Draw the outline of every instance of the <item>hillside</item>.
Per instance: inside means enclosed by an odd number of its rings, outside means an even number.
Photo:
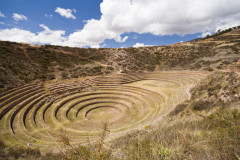
[[[0,44],[0,53],[1,57],[0,62],[0,87],[2,91],[17,86],[35,81],[57,80],[62,79],[83,77],[85,76],[106,75],[114,72],[121,73],[160,70],[205,70],[209,71],[227,69],[239,70],[238,58],[240,59],[239,51],[240,47],[240,29],[236,29],[234,30],[211,38],[203,39],[197,41],[187,42],[166,46],[160,46],[136,48],[120,48],[116,49],[110,48],[92,49],[88,48],[75,48],[45,45],[45,46],[32,45],[1,41]]]
[[[160,46],[133,48],[103,48],[97,49],[64,47],[47,45],[43,46],[1,41],[0,46],[0,135],[0,159],[97,159],[101,160],[116,159],[225,159],[239,159],[240,155],[240,132],[239,128],[240,124],[240,75],[240,29],[235,29],[202,39],[165,46]]]

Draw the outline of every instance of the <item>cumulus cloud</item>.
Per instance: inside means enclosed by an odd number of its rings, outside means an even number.
[[[40,32],[35,36],[32,38],[35,43],[49,44],[56,45],[60,44],[61,42],[65,40],[64,34],[65,36],[65,31],[61,30],[52,30],[50,29],[46,26],[42,24],[40,24],[40,28],[41,26],[44,30]]]
[[[21,14],[15,13],[13,13],[13,19],[17,21],[23,20],[27,20],[28,18],[25,16]]]
[[[0,10],[0,17],[3,17],[4,19],[5,16]]]
[[[102,47],[98,44],[94,44],[96,45],[91,45],[90,48],[98,48]]]
[[[17,42],[34,43],[46,44],[57,45],[61,44],[65,39],[64,37],[65,31],[59,30],[51,30],[46,26],[42,24],[39,26],[43,28],[43,31],[39,32],[40,33],[35,34],[29,31],[16,28],[0,30],[0,40],[4,40]]]
[[[203,32],[205,33],[201,33],[203,34],[198,37],[200,38],[204,38],[208,35],[212,35],[211,32]]]
[[[41,33],[48,37],[50,33],[44,33],[47,32],[57,34],[56,44],[60,45],[76,47],[91,46],[96,46],[102,43],[107,39],[112,39],[120,43],[125,42],[128,38],[127,36],[122,37],[123,34],[132,32],[140,34],[147,33],[159,36],[166,35],[171,35],[175,34],[180,35],[196,33],[204,33],[217,31],[219,29],[225,29],[229,27],[238,26],[240,23],[240,1],[238,0],[182,0],[181,1],[177,0],[132,0],[134,1],[126,0],[104,0],[100,5],[100,9],[102,14],[100,20],[92,19],[85,21],[85,25],[81,30],[74,32],[68,36],[64,36],[63,32],[47,30],[46,28],[35,36],[39,35]],[[73,14],[77,10],[65,9],[59,7],[54,11],[67,18],[77,19]],[[36,41],[45,42],[42,40],[34,40]],[[22,29],[20,33],[24,33]],[[50,38],[54,41],[53,37]],[[53,41],[49,42],[53,44]]]
[[[69,42],[69,37],[65,36],[65,31],[61,30],[53,30],[49,29],[46,25],[42,24],[40,24],[40,26],[43,30],[40,32],[39,32],[36,34],[29,31],[17,28],[5,29],[0,30],[0,40],[10,41],[17,42],[21,42],[39,44],[44,44],[59,45],[63,46],[80,47],[85,47],[98,48],[102,47],[98,44],[100,43],[83,42],[84,38],[83,38],[81,43],[75,43]]]
[[[106,39],[113,39],[117,42],[124,42],[124,38],[120,37],[124,33],[134,32],[139,34],[146,33],[150,33],[154,35],[171,35],[176,34],[180,35],[189,34],[200,32],[211,32],[215,30],[219,27],[223,27],[235,25],[240,25],[240,12],[239,8],[240,4],[239,0],[197,0],[153,0],[149,1],[145,0],[132,1],[132,3],[128,0],[103,0],[100,6],[102,15],[100,20],[92,19],[87,21],[83,29],[70,35],[66,43],[75,46],[80,43],[84,44],[101,43]]]
[[[125,42],[128,38],[128,36],[125,36],[121,41],[121,42]]]
[[[132,46],[137,48],[138,47],[149,47],[153,45],[146,45],[143,43],[137,43],[134,45]]]
[[[8,29],[0,30],[0,40],[4,40],[9,41],[19,42],[32,43],[33,41],[32,42],[32,37],[33,37],[36,35],[34,34],[29,31],[23,30],[16,28],[11,28],[13,29]]]
[[[55,12],[60,14],[62,16],[66,18],[70,18],[75,19],[77,18],[71,13],[74,12],[76,13],[76,10],[75,9],[71,10],[72,9],[66,9],[58,7],[57,7],[55,11]]]
[[[134,45],[132,46],[137,48],[138,47],[144,47],[145,46],[144,43],[135,43],[137,44]]]

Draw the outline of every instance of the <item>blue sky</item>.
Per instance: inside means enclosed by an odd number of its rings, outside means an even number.
[[[213,33],[217,30],[235,26],[240,24],[240,1],[238,0],[207,0],[140,0],[80,0],[0,0],[0,40],[4,40],[38,44],[47,44],[78,47],[114,47],[125,47],[155,45],[166,45],[191,40],[209,34]]]

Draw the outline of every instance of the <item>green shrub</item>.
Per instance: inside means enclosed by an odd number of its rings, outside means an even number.
[[[184,110],[188,105],[186,104],[178,104],[175,108],[175,109],[169,114],[173,116],[178,114]]]
[[[40,159],[42,155],[41,154],[40,150],[36,148],[32,148],[18,147],[12,147],[6,146],[0,139],[0,159],[7,159],[5,160],[10,159],[8,160],[13,159]]]
[[[222,64],[227,64],[225,65],[231,64],[231,62],[227,61],[222,61]]]
[[[209,108],[213,107],[214,104],[213,103],[201,100],[200,100],[193,102],[191,105],[193,110],[200,111],[207,109],[211,109]]]
[[[240,114],[238,110],[220,110],[207,117],[205,120],[208,125],[208,130],[209,128],[211,134],[208,134],[210,140],[210,144],[216,152],[218,152],[219,156],[222,159],[239,159],[240,155]]]
[[[209,86],[208,88],[208,92],[211,93],[216,92],[220,92],[218,91],[222,88],[221,84],[218,83],[213,86]]]
[[[49,80],[51,80],[55,79],[55,75],[53,74],[49,74],[48,77]]]
[[[218,69],[222,69],[222,65],[218,65],[217,68]]]
[[[204,69],[211,72],[215,70],[211,67],[207,67],[207,68]]]
[[[71,78],[78,78],[78,75],[77,74],[73,74],[72,73]]]
[[[106,69],[112,71],[114,70],[114,68],[110,66],[107,66]]]
[[[67,79],[68,77],[68,73],[64,71],[64,72],[61,73],[61,77],[64,79]]]

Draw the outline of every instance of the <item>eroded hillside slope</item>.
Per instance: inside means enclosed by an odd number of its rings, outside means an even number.
[[[22,84],[31,82],[36,80],[45,81],[45,80],[74,78],[97,75],[105,75],[114,72],[136,72],[143,71],[166,70],[172,69],[176,70],[208,70],[208,71],[228,69],[235,70],[239,70],[239,62],[240,56],[239,52],[240,46],[240,29],[236,29],[227,33],[196,41],[186,42],[176,44],[167,46],[159,46],[136,48],[116,48],[118,49],[108,48],[93,49],[85,48],[75,48],[45,45],[45,46],[32,45],[1,41],[0,44],[0,89],[5,90]]]

